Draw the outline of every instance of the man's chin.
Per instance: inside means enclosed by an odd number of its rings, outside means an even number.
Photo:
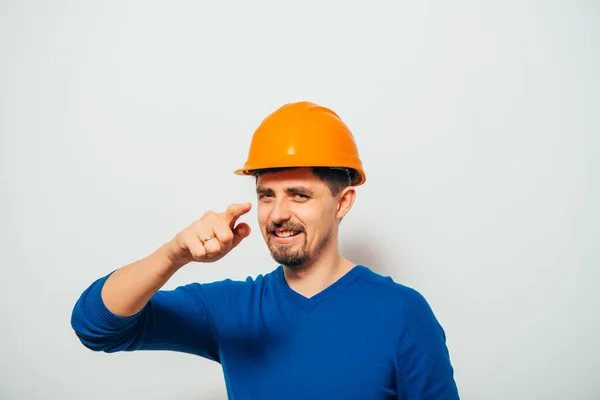
[[[310,257],[299,255],[285,254],[279,251],[271,251],[271,255],[274,260],[278,263],[292,269],[299,269],[303,267],[308,261]]]

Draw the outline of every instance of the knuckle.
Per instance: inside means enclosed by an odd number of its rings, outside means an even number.
[[[214,218],[217,214],[213,211],[209,210],[210,211],[207,211],[204,215],[205,218],[210,219]]]
[[[195,259],[199,259],[203,258],[206,254],[206,252],[202,249],[198,249],[194,251],[193,250],[192,254]]]
[[[231,230],[227,230],[222,236],[223,241],[226,242],[230,242],[234,239],[234,235],[232,231]]]
[[[206,248],[207,253],[212,255],[216,255],[217,254],[221,251],[221,247],[216,241],[212,241],[211,245]]]
[[[204,224],[203,224],[202,220],[198,220],[193,224],[193,228],[194,232],[198,233],[199,232],[203,229]]]

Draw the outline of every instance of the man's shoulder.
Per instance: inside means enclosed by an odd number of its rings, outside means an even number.
[[[369,297],[386,305],[386,307],[391,307],[408,312],[429,310],[429,305],[423,294],[416,288],[404,283],[399,282],[389,275],[385,275],[367,267],[362,266],[366,271],[361,274],[359,284],[360,290],[367,292]]]

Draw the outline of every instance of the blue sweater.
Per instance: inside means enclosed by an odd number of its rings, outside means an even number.
[[[107,276],[96,281],[84,291],[73,309],[72,326],[82,343],[91,350],[109,352],[143,350],[168,350],[193,354],[221,363],[229,399],[238,400],[255,399],[264,400],[369,399],[442,400],[459,398],[443,330],[426,301],[418,292],[358,265],[335,283],[310,299],[294,291],[287,285],[281,265],[271,273],[242,281],[227,280],[204,284],[194,283],[176,288],[157,292],[142,311],[132,317],[120,317],[113,314],[103,304],[100,293]]]

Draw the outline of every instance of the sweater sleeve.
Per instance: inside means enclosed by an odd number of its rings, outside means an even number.
[[[459,396],[457,386],[454,379],[454,373],[446,343],[445,333],[424,297],[415,290],[406,305],[400,337],[398,343],[398,367],[397,371],[398,393],[398,400],[458,400]]]
[[[111,353],[121,351],[152,350],[168,350],[198,355],[219,362],[218,337],[213,321],[213,315],[224,313],[229,305],[227,298],[227,286],[225,281],[203,285],[197,283],[181,286],[173,290],[162,290],[157,292],[140,312],[130,317],[123,317],[113,314],[105,305],[101,297],[101,290],[109,275],[95,281],[81,294],[72,311],[71,325],[82,344],[91,350]]]

